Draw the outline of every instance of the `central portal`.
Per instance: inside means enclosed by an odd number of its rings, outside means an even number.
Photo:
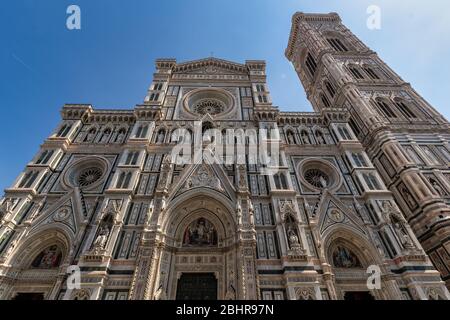
[[[217,293],[218,289],[217,284],[217,280],[214,273],[183,273],[178,281],[176,299],[179,300],[217,300]]]

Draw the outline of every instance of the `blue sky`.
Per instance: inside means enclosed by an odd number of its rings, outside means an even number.
[[[0,14],[0,69],[1,73],[0,98],[1,115],[0,142],[3,153],[0,159],[0,190],[8,187],[37,151],[39,146],[59,123],[59,111],[64,103],[90,103],[99,108],[133,108],[135,104],[142,102],[154,70],[154,59],[162,57],[172,57],[181,62],[210,56],[212,51],[215,57],[243,62],[247,59],[262,59],[267,61],[268,82],[274,104],[287,111],[310,111],[311,107],[292,67],[284,55],[291,25],[291,17],[296,11],[313,12],[338,12],[347,26],[385,60],[397,72],[434,106],[449,119],[450,113],[448,99],[450,64],[446,59],[450,54],[450,20],[448,16],[450,2],[445,0],[223,0],[167,0],[161,1],[139,0],[126,1],[118,0],[13,0],[3,2]],[[82,18],[82,30],[70,32],[66,27],[66,9],[71,4],[80,5]],[[381,8],[382,29],[375,31],[366,28],[367,7],[373,3]]]

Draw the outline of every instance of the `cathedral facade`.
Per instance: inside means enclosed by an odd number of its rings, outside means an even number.
[[[337,14],[298,14],[294,15],[286,56],[295,68],[315,112],[283,112],[273,105],[266,79],[265,61],[251,60],[243,64],[212,58],[180,63],[173,59],[157,59],[154,78],[143,103],[130,110],[99,110],[90,105],[65,105],[61,110],[62,121],[1,199],[0,260],[0,299],[96,300],[233,299],[266,300],[450,299],[446,285],[450,287],[450,126],[444,118],[343,25]]]

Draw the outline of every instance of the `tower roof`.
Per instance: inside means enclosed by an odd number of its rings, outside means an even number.
[[[314,22],[340,22],[341,20],[339,15],[335,12],[324,14],[326,13],[310,13],[296,12],[292,18],[292,23],[290,35],[287,48],[286,49],[285,54],[288,59],[290,59],[293,53],[295,46],[295,44],[298,39],[299,25],[301,21]]]

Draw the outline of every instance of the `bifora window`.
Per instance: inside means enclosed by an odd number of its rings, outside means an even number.
[[[310,53],[308,53],[305,63],[312,77],[314,77],[317,68],[317,64],[313,57],[312,57]]]

